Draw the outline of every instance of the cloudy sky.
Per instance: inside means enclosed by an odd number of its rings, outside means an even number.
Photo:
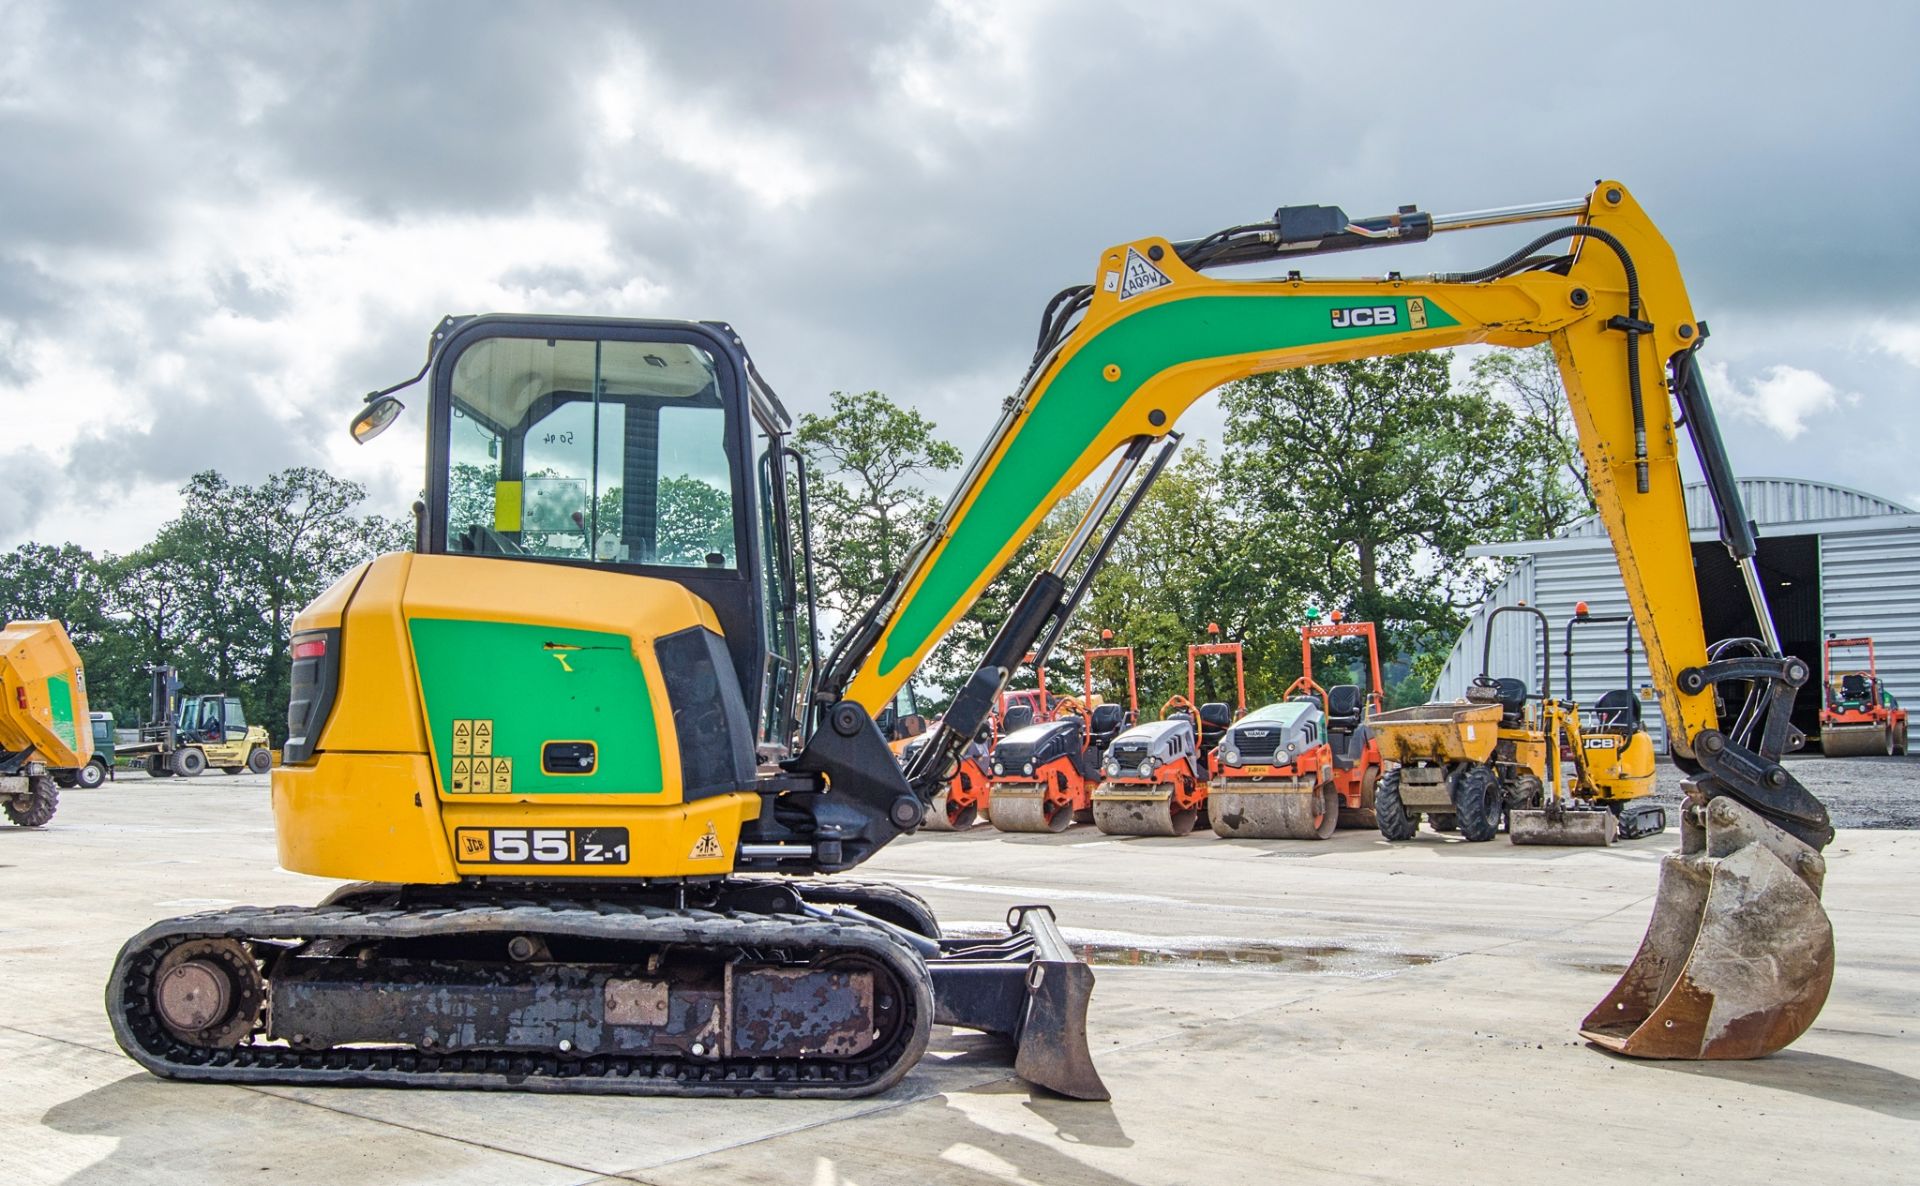
[[[1089,280],[1102,247],[1147,233],[1187,237],[1302,202],[1338,203],[1357,216],[1412,202],[1436,213],[1579,195],[1600,175],[1628,181],[1676,244],[1699,313],[1712,323],[1711,372],[1737,467],[1747,474],[1819,477],[1920,505],[1920,221],[1912,217],[1920,155],[1920,6],[1774,3],[1603,6],[1097,2],[220,5],[0,2],[0,402],[12,431],[0,438],[0,547],[34,537],[123,551],[172,515],[183,478],[208,466],[245,481],[294,463],[320,464],[369,484],[379,509],[400,514],[420,484],[419,410],[374,445],[356,449],[343,429],[362,392],[413,373],[440,314],[497,310],[728,319],[796,412],[820,408],[829,390],[879,388],[922,408],[968,448],[1023,367],[1042,303],[1060,286]],[[1389,265],[1411,272],[1490,261],[1522,236],[1489,232],[1404,251]]]

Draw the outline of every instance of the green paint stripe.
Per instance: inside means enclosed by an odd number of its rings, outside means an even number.
[[[48,696],[54,732],[68,748],[78,754],[80,746],[76,727],[72,687],[65,678],[58,676],[49,676],[47,682]]]
[[[1019,428],[967,514],[955,526],[919,589],[901,609],[881,651],[880,670],[887,671],[921,651],[975,578],[1013,541],[1014,533],[1144,383],[1171,367],[1198,360],[1409,332],[1405,297],[1369,298],[1317,296],[1220,295],[1194,297],[1145,309],[1101,331],[1062,366]],[[1398,324],[1334,329],[1331,322],[1334,309],[1395,307]],[[1460,324],[1430,299],[1426,299],[1427,329]],[[1109,383],[1101,372],[1108,363],[1119,364],[1123,378]]]
[[[661,750],[653,699],[645,674],[626,635],[532,624],[414,617],[409,624],[441,786],[455,786],[455,721],[488,722],[491,735],[490,757],[511,759],[511,794],[659,794],[664,791]],[[595,770],[587,775],[551,775],[542,770],[542,748],[549,741],[593,741],[599,746]]]

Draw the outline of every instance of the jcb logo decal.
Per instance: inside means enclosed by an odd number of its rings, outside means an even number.
[[[1331,310],[1331,325],[1336,329],[1392,326],[1398,324],[1398,311],[1393,305],[1338,308]]]

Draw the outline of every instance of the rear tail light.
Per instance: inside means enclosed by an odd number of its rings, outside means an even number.
[[[311,760],[332,708],[339,677],[340,655],[340,633],[337,629],[300,633],[293,638],[289,704],[287,717],[288,735],[283,751],[283,764],[303,764]]]

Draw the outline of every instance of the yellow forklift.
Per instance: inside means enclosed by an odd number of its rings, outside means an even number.
[[[142,726],[138,743],[117,747],[117,757],[135,759],[151,777],[196,777],[212,766],[232,776],[245,772],[266,774],[274,765],[269,736],[264,727],[249,724],[240,698],[222,693],[181,695],[176,668],[170,665],[148,666],[152,679],[149,722]]]

